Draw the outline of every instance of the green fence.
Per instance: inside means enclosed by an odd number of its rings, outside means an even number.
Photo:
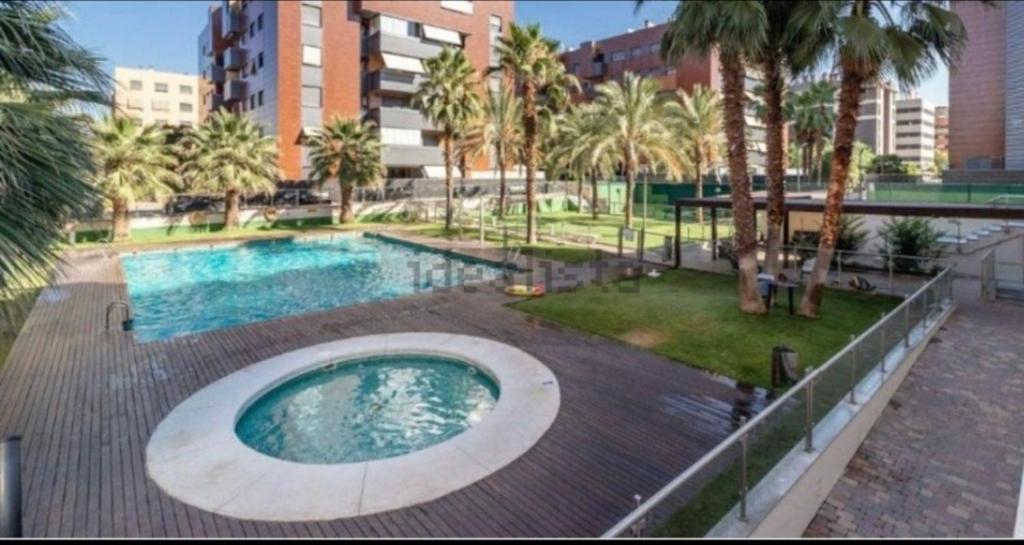
[[[877,182],[869,187],[868,199],[873,201],[959,203],[1005,205],[1024,205],[1024,184],[928,183],[915,184],[907,183],[889,183]]]

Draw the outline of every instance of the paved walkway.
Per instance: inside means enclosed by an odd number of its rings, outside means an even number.
[[[1024,460],[1024,335],[1020,326],[1024,320],[1024,305],[1007,302],[979,303],[977,283],[963,281],[958,287],[958,310],[928,347],[865,440],[805,533],[805,537],[1012,537]]]
[[[104,308],[111,300],[128,299],[118,255],[71,254],[64,276],[43,291],[0,373],[0,435],[24,435],[25,533],[33,537],[76,536],[322,537],[538,536],[557,537],[596,536],[632,510],[632,494],[650,495],[733,431],[738,413],[748,416],[764,402],[726,382],[657,355],[611,340],[570,331],[503,306],[511,300],[497,290],[454,290],[306,314],[143,344],[121,331],[103,331]],[[171,409],[200,388],[247,365],[290,350],[346,337],[404,331],[439,331],[481,336],[522,347],[554,371],[561,387],[561,408],[552,428],[528,453],[483,480],[432,502],[390,512],[337,520],[282,524],[233,519],[201,511],[165,495],[146,475],[144,448],[154,428]],[[551,274],[561,279],[594,280],[584,267],[554,268]],[[608,262],[605,274],[617,268]]]

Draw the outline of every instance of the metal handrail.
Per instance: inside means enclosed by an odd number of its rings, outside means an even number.
[[[891,311],[845,346],[824,364],[806,374],[799,382],[739,428],[696,462],[681,473],[601,536],[603,538],[613,538],[622,534],[641,521],[645,516],[695,475],[704,469],[730,448],[739,443],[762,422],[775,413],[788,401],[809,387],[822,375],[838,364],[843,358],[900,311],[906,309],[941,280],[946,281],[945,277],[952,274],[953,266],[948,266],[937,275],[919,288]],[[927,321],[927,313],[923,319]]]
[[[21,437],[13,436],[0,441],[0,538],[17,538],[22,537],[22,493],[21,470]]]
[[[108,332],[110,329],[110,319],[112,311],[116,308],[124,308],[126,313],[126,320],[132,320],[132,314],[130,305],[125,301],[119,300],[111,303],[107,306],[106,313],[105,328]]]

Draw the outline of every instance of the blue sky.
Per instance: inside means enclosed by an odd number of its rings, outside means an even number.
[[[105,1],[91,0],[65,3],[74,17],[65,27],[77,41],[108,59],[108,66],[151,67],[160,70],[195,73],[197,69],[197,36],[205,20],[208,0],[187,0]],[[586,40],[603,38],[624,32],[629,28],[639,28],[646,18],[659,23],[665,21],[673,11],[676,1],[649,1],[635,14],[633,0],[517,0],[516,17],[519,22],[536,22],[541,24],[546,34],[557,39],[569,47],[575,47]],[[948,73],[943,68],[921,87],[919,94],[938,104],[947,104]]]

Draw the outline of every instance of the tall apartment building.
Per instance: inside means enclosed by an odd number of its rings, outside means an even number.
[[[896,100],[896,139],[895,152],[904,162],[917,164],[922,170],[930,168],[934,165],[935,135],[935,107],[925,99],[917,97],[909,97]]]
[[[114,85],[113,108],[116,113],[134,118],[145,124],[153,124],[173,126],[192,126],[198,123],[200,118],[200,79],[196,75],[157,71],[152,69],[139,69],[123,67],[114,67]]]
[[[513,18],[513,1],[432,0],[428,1],[386,0],[319,1],[224,0],[210,7],[208,22],[199,37],[199,64],[204,82],[203,112],[223,108],[252,117],[278,140],[281,171],[286,180],[306,179],[309,169],[309,151],[303,142],[333,116],[369,118],[376,122],[383,147],[382,158],[390,178],[438,177],[444,169],[437,131],[409,102],[425,72],[421,60],[435,56],[445,47],[462,47],[482,78],[497,61],[492,48]],[[475,169],[487,169],[487,158],[482,158]]]
[[[969,2],[953,3],[953,9],[961,18],[966,28],[968,41],[959,63],[950,70],[949,91],[949,111],[951,131],[949,137],[950,167],[956,169],[993,169],[1024,170],[1024,4],[1017,2],[997,2],[991,7]]]
[[[679,89],[689,91],[697,84],[721,91],[722,83],[719,60],[714,56],[704,58],[686,57],[674,65],[665,62],[660,55],[660,45],[662,37],[667,28],[667,23],[657,24],[646,22],[643,28],[600,40],[585,42],[578,48],[563,53],[562,60],[569,72],[577,76],[581,82],[582,92],[577,100],[593,99],[595,86],[600,83],[615,80],[621,81],[626,72],[630,72],[656,79],[667,93]],[[751,103],[748,107],[746,119],[750,128],[748,161],[755,172],[764,173],[766,148],[764,126],[755,114],[755,106]],[[750,92],[760,83],[756,73],[749,71],[746,86]]]
[[[881,80],[863,87],[858,110],[858,122],[855,134],[855,139],[865,144],[877,155],[892,154],[896,152],[895,132],[897,89],[891,82]],[[836,88],[836,102],[834,107],[838,110],[838,91],[840,83],[840,74],[830,74],[822,77],[804,76],[796,79],[790,83],[790,92],[799,93],[805,90],[815,81],[826,79],[830,80]]]
[[[935,150],[948,151],[949,125],[949,110],[948,106],[935,106]]]

